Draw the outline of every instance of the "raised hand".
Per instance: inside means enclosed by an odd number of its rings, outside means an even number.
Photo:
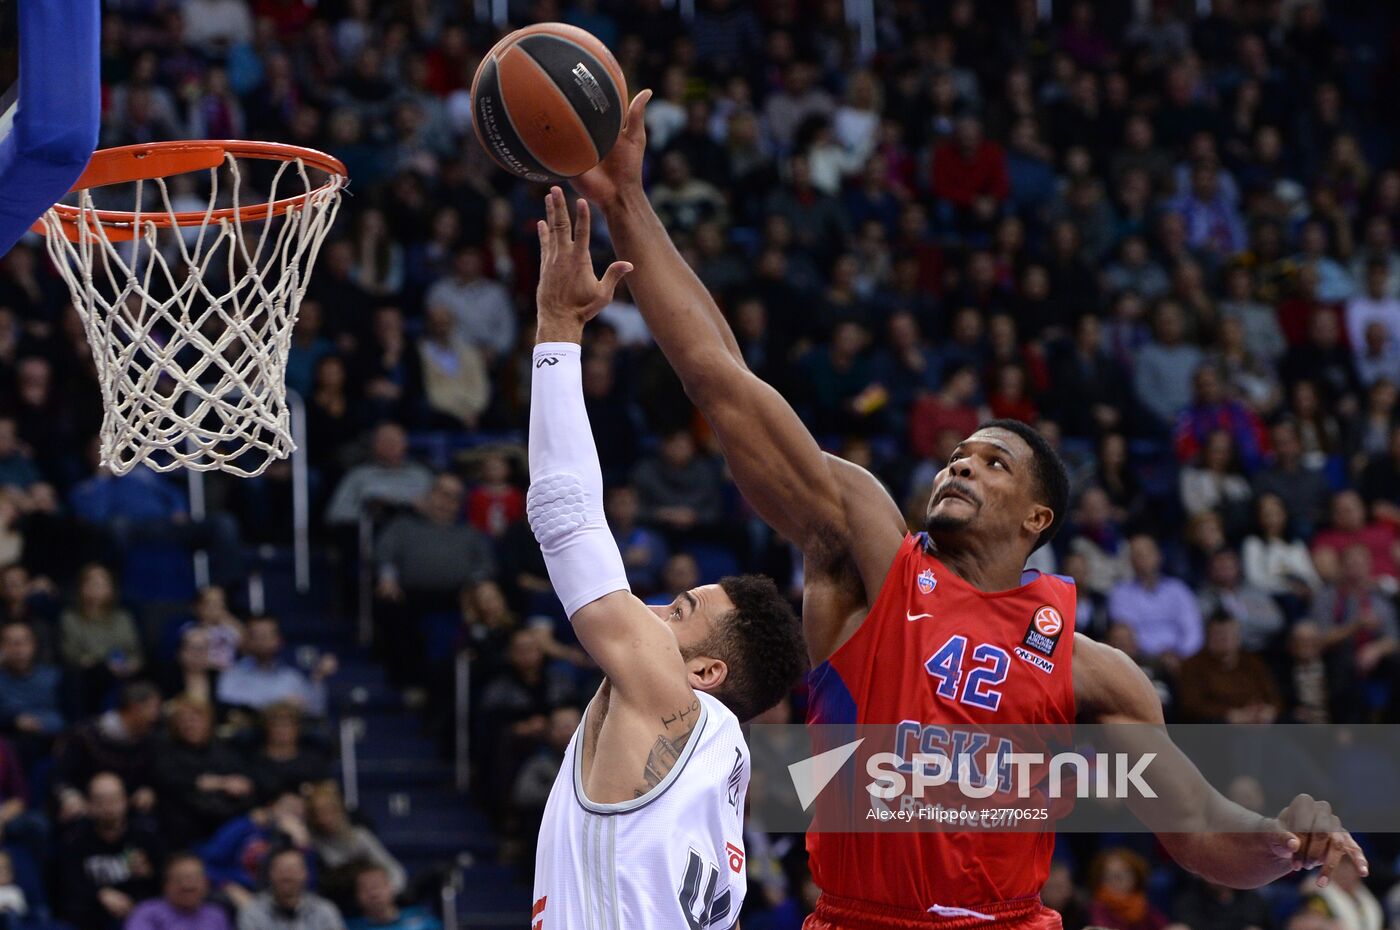
[[[613,148],[599,165],[572,179],[573,186],[587,198],[605,209],[613,205],[622,194],[629,190],[640,191],[642,187],[642,168],[646,147],[645,108],[652,95],[651,90],[646,89],[636,95],[630,105],[625,123]]]
[[[538,322],[537,341],[542,342],[580,342],[583,325],[611,301],[617,284],[633,267],[629,262],[613,262],[600,279],[595,278],[589,249],[590,217],[587,201],[577,200],[577,221],[571,222],[562,190],[553,186],[546,198],[546,219],[537,224],[541,248],[541,273],[537,290]]]

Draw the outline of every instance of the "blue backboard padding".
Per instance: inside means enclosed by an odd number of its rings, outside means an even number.
[[[100,122],[100,0],[17,0],[19,33],[19,99],[11,133],[0,141],[0,255],[4,255],[41,215],[69,191],[83,171],[97,145]]]

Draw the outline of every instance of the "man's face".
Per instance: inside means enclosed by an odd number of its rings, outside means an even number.
[[[23,624],[11,624],[0,631],[0,663],[5,669],[15,672],[22,672],[29,669],[34,659],[36,650],[34,636],[31,630]]]
[[[1130,544],[1130,560],[1134,573],[1140,578],[1148,578],[1155,577],[1160,568],[1161,562],[1161,554],[1156,544],[1150,537],[1144,536],[1134,537]]]
[[[682,592],[669,605],[654,605],[648,607],[671,631],[675,637],[682,656],[687,661],[703,655],[701,651],[719,627],[725,617],[734,610],[734,604],[722,588],[715,583],[692,588]]]
[[[666,439],[661,450],[662,457],[669,466],[679,468],[686,466],[693,459],[695,452],[694,443],[689,434],[682,432],[676,432]]]
[[[299,854],[282,854],[273,861],[269,870],[269,886],[276,901],[286,907],[295,907],[299,902],[307,882],[307,868],[303,857]]]
[[[114,827],[124,821],[127,811],[127,795],[121,782],[115,775],[105,774],[94,777],[89,788],[89,809],[93,820],[100,826]]]
[[[168,870],[165,886],[165,898],[176,909],[183,912],[192,912],[202,904],[207,896],[208,884],[203,867],[197,859],[182,859]]]
[[[607,497],[607,515],[609,524],[615,526],[631,526],[636,520],[639,512],[640,506],[636,491],[630,487],[620,487],[613,490]]]
[[[1206,647],[1210,654],[1217,658],[1229,659],[1239,654],[1241,642],[1238,622],[1232,621],[1210,623],[1207,632]]]
[[[935,542],[946,545],[968,534],[989,538],[1015,537],[1023,531],[1030,519],[1042,520],[1041,530],[1050,523],[1050,509],[1034,500],[1034,455],[1024,440],[1007,430],[993,428],[978,431],[957,445],[942,471],[936,476],[926,515],[926,529]]]
[[[282,642],[278,625],[266,620],[249,624],[244,645],[245,652],[259,662],[267,662],[275,659],[282,649]]]
[[[385,424],[376,431],[373,438],[372,450],[373,456],[378,464],[390,467],[401,465],[406,457],[408,446],[407,435],[400,427],[390,424]]]
[[[464,490],[460,481],[452,476],[440,476],[434,483],[428,495],[425,510],[430,520],[441,525],[449,525],[455,522],[457,516],[460,512],[464,495]]]

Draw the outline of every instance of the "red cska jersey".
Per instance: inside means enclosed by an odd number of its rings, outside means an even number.
[[[1019,588],[989,593],[976,590],[927,551],[925,534],[907,535],[889,570],[877,600],[856,633],[810,674],[809,724],[916,724],[939,727],[1015,724],[1068,725],[1074,722],[1075,710],[1071,662],[1076,604],[1072,580],[1032,572]],[[808,832],[807,845],[813,879],[826,895],[923,911],[933,906],[971,908],[1018,900],[1034,901],[1048,875],[1055,837],[1049,832]]]

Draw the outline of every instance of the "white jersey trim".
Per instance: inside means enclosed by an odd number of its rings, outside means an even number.
[[[679,758],[664,778],[655,786],[639,797],[632,800],[610,803],[594,802],[587,797],[582,781],[582,762],[584,754],[584,743],[587,726],[588,714],[592,709],[591,702],[585,710],[577,732],[579,743],[575,754],[573,778],[576,801],[586,810],[596,814],[608,815],[629,813],[639,809],[652,802],[667,790],[679,776],[699,743],[709,715],[705,702],[700,700],[700,717]]]

